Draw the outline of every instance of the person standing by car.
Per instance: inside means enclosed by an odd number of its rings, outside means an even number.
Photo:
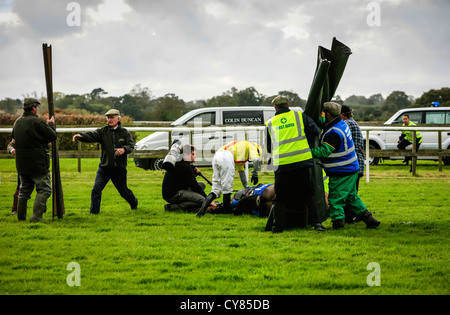
[[[56,131],[55,120],[53,116],[45,122],[37,116],[38,109],[40,102],[34,98],[25,98],[23,107],[24,111],[22,116],[15,121],[12,133],[12,137],[15,142],[16,168],[19,175],[21,184],[19,191],[17,210],[18,220],[22,221],[26,220],[27,206],[27,202],[31,197],[32,192],[36,187],[36,195],[33,207],[33,214],[30,219],[31,222],[43,222],[43,215],[46,211],[46,203],[52,192],[51,180],[49,171],[50,163],[50,158],[47,150],[48,144],[56,140],[57,136]]]
[[[403,130],[399,138],[397,148],[400,150],[405,150],[407,146],[412,145],[413,143],[413,138],[412,131]],[[405,114],[402,119],[403,121],[403,127],[414,127],[417,125],[416,124],[410,121],[410,119],[409,115]],[[420,132],[416,130],[416,142],[411,148],[412,150],[414,146],[417,152],[422,142],[422,136]],[[405,157],[404,162],[406,162],[406,166],[412,159],[412,157]],[[412,171],[412,169],[409,170]]]
[[[98,214],[100,210],[102,192],[110,179],[120,194],[130,205],[132,210],[137,209],[138,201],[134,194],[127,186],[127,155],[133,152],[134,148],[134,142],[130,133],[126,128],[122,127],[120,121],[121,117],[119,111],[115,109],[111,109],[105,115],[107,118],[107,126],[95,130],[95,131],[77,134],[73,135],[73,141],[79,141],[89,143],[101,143],[101,159],[95,180],[91,195],[91,199],[90,214]]]

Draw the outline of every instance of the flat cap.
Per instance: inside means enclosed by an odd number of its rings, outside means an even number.
[[[120,116],[120,114],[119,110],[115,109],[111,109],[107,112],[106,112],[105,116],[112,116],[116,115]]]
[[[341,105],[337,103],[333,102],[327,102],[325,103],[324,104],[324,111],[328,112],[334,117],[341,115]]]
[[[35,98],[26,98],[25,97],[23,106],[24,108],[32,106],[36,104],[40,104],[40,102]]]
[[[282,95],[279,95],[277,96],[273,99],[271,103],[275,106],[284,104],[288,104],[289,103],[289,99],[286,97]]]

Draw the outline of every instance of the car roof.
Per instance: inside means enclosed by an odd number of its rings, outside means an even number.
[[[450,110],[450,107],[414,107],[410,108],[405,108],[398,111],[399,114],[399,112],[412,111],[427,111],[431,110],[433,111],[446,110]]]

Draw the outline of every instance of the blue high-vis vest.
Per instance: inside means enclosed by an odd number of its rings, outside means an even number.
[[[327,173],[327,174],[348,173],[353,173],[359,171],[359,164],[356,153],[354,143],[352,138],[351,131],[346,123],[342,120],[334,125],[323,134],[321,139],[321,143],[323,143],[323,139],[328,135],[332,133],[338,134],[340,138],[340,147],[335,150],[332,154],[322,160],[322,163]]]

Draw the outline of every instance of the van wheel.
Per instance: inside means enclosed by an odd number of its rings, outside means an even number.
[[[162,166],[164,159],[160,158],[151,158],[149,162],[149,169],[152,170],[163,170]]]
[[[374,157],[369,155],[369,165],[378,165],[378,164],[380,160],[380,158],[378,157]],[[373,144],[369,144],[369,153],[370,155],[370,150],[375,149],[380,149],[378,148],[374,145]]]

